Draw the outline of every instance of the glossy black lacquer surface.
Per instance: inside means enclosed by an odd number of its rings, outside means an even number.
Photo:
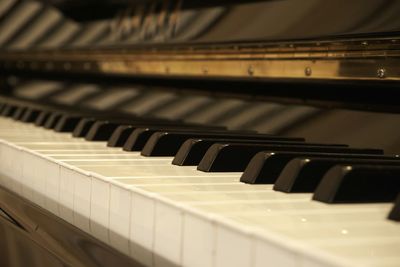
[[[0,253],[0,266],[78,266],[131,266],[136,267],[141,265],[132,259],[120,253],[79,229],[66,222],[41,208],[5,189],[0,186]]]
[[[391,220],[395,221],[400,222],[400,193],[397,197],[393,207],[388,217]]]
[[[115,19],[115,28],[123,33],[120,38],[129,39],[129,35],[137,35],[136,41],[142,42],[163,43],[208,42],[214,43],[227,42],[259,41],[327,38],[349,36],[394,34],[400,30],[400,21],[398,17],[400,10],[400,2],[391,0],[368,0],[368,4],[363,0],[346,0],[328,1],[322,0],[306,1],[286,0],[272,1],[268,0],[260,1],[249,0],[223,1],[174,0],[164,1],[153,0],[149,1],[117,1],[113,0],[91,1],[66,1],[46,0],[45,2],[51,2],[67,16],[73,19],[83,21],[90,21],[100,18]],[[132,23],[125,24],[121,18],[119,23],[117,17],[123,9],[124,19],[134,18],[142,21],[136,25]],[[165,17],[156,25],[144,25],[149,21],[149,17],[154,17],[155,22],[160,14]],[[139,30],[142,34],[136,34]]]

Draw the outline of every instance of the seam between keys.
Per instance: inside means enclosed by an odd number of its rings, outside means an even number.
[[[155,228],[156,230],[156,225],[157,203],[156,199],[153,197],[150,199],[152,200],[154,204],[153,205],[153,214],[154,214],[153,218],[152,241],[151,247],[153,248],[151,250],[152,266],[155,266],[155,257],[154,253],[155,247],[155,239],[156,233]]]

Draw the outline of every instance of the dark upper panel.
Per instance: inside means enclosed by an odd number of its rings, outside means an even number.
[[[129,0],[95,0],[89,1],[43,0],[51,3],[64,12],[67,16],[82,21],[87,21],[99,19],[109,19],[113,21],[113,31],[124,32],[119,36],[120,41],[134,39],[136,43],[168,43],[205,42],[209,43],[288,40],[321,39],[343,37],[365,36],[398,35],[400,31],[400,21],[397,16],[400,12],[400,1],[392,0],[368,0],[368,4],[363,0],[338,0],[334,1],[316,0],[310,0],[298,1],[294,0],[230,1],[167,0],[161,1]]]
[[[77,21],[88,21],[100,19],[112,18],[116,13],[129,7],[141,5],[163,5],[167,3],[171,5],[179,4],[183,8],[200,8],[213,6],[230,5],[240,3],[263,1],[264,0],[221,0],[217,1],[197,0],[184,1],[178,0],[88,0],[84,1],[78,0],[37,0],[46,4],[54,6],[68,17]]]
[[[400,30],[400,21],[398,17],[400,10],[400,2],[391,0],[369,0],[367,5],[364,0],[355,0],[351,1],[341,0],[332,1],[316,0],[297,1],[289,0],[267,1],[239,5],[229,8],[222,19],[197,39],[199,40],[217,42],[221,41],[274,40],[314,39],[364,35],[368,36],[379,35],[396,35]]]

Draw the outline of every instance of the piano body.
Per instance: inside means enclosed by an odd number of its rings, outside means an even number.
[[[400,2],[388,0],[351,1],[295,0],[260,1],[118,0],[86,1],[70,0],[1,0],[0,5],[0,200],[1,265],[6,266],[286,266],[291,267],[400,266],[400,159],[397,155],[400,150],[399,80],[400,76]]]

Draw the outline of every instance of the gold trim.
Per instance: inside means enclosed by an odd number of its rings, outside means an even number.
[[[99,69],[102,73],[113,74],[136,75],[158,75],[219,78],[217,77],[242,78],[277,78],[312,79],[343,79],[384,80],[400,80],[400,72],[398,66],[399,61],[395,61],[391,62],[387,60],[382,61],[374,60],[368,62],[361,60],[318,60],[314,61],[310,60],[228,60],[202,61],[192,61],[188,62],[173,60],[163,61],[153,60],[149,61],[121,60],[108,61],[98,62]],[[383,70],[384,75],[377,74]]]
[[[395,39],[370,42],[331,42],[311,44],[288,44],[262,45],[242,47],[238,46],[204,47],[198,48],[194,47],[163,49],[132,49],[118,50],[114,49],[102,50],[65,50],[16,52],[0,53],[0,67],[10,70],[23,70],[53,72],[53,71],[88,73],[98,72],[104,74],[139,76],[146,75],[192,77],[265,79],[269,78],[320,79],[393,80],[400,80],[400,43]]]

